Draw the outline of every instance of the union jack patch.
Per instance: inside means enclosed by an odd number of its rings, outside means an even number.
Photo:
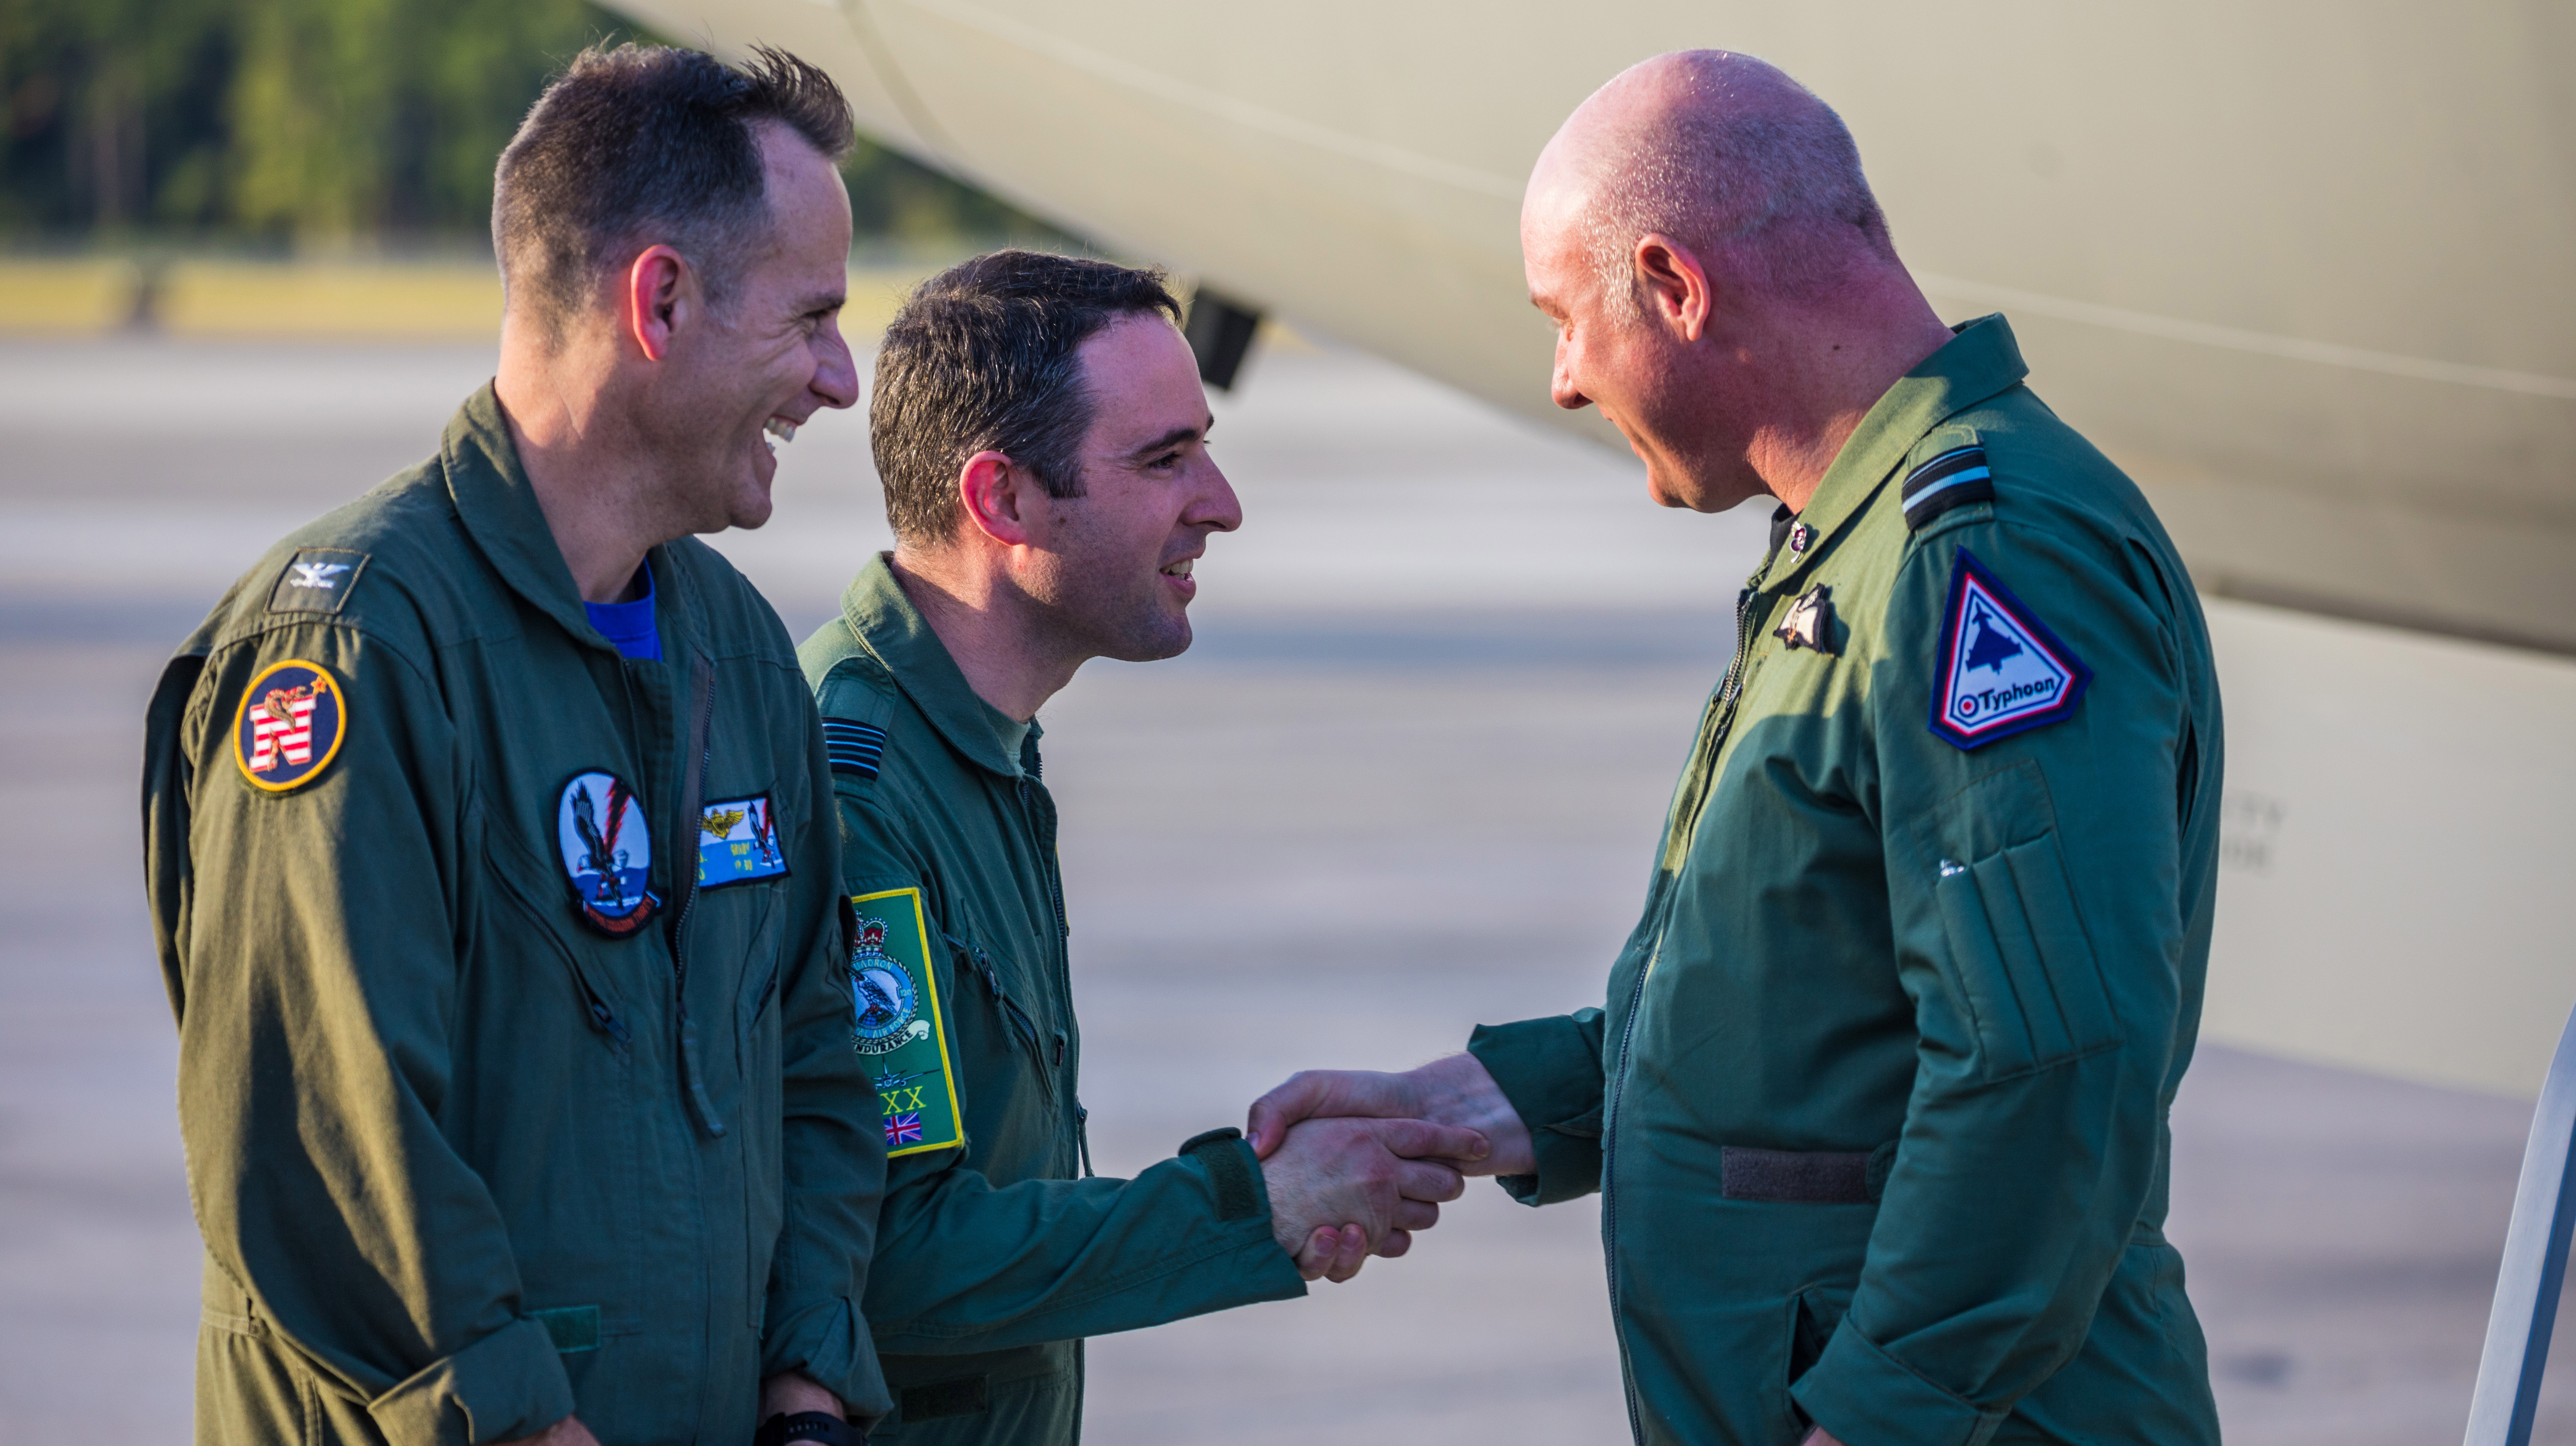
[[[348,722],[345,694],[333,675],[321,665],[303,660],[287,660],[270,665],[255,676],[242,695],[234,726],[236,762],[247,782],[270,794],[287,792],[315,779],[336,755]]]
[[[884,1121],[885,1142],[890,1148],[921,1143],[923,1138],[923,1126],[921,1114],[916,1111],[886,1117]]]

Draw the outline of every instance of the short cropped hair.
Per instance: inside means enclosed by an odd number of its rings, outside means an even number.
[[[771,225],[757,125],[784,125],[830,160],[846,155],[855,139],[850,106],[824,71],[783,51],[758,46],[739,68],[693,50],[631,44],[585,49],[539,98],[497,164],[492,226],[508,304],[540,320],[551,340],[583,309],[602,275],[648,244],[670,244],[699,271],[710,306],[721,307]]]
[[[1613,316],[1632,321],[1640,314],[1633,250],[1642,236],[1659,232],[1702,252],[1732,251],[1761,290],[1793,300],[1812,296],[1841,279],[1854,259],[1853,243],[1886,260],[1896,255],[1886,218],[1866,179],[1855,141],[1838,113],[1798,82],[1753,56],[1701,50],[1663,58],[1678,62],[1691,99],[1621,141],[1595,184],[1585,249]]]
[[[1178,325],[1182,312],[1161,270],[1007,248],[973,258],[926,281],[903,304],[884,335],[877,357],[870,406],[872,448],[892,530],[900,540],[933,547],[950,538],[957,523],[957,478],[966,461],[981,451],[997,451],[1033,474],[1051,498],[1077,497],[1085,490],[1079,451],[1095,413],[1077,354],[1082,343],[1128,315],[1161,315]]]

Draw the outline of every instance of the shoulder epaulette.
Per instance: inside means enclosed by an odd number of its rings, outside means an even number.
[[[867,653],[854,653],[834,661],[817,684],[816,697],[831,770],[835,773],[872,781],[880,775],[898,690],[880,663]]]
[[[1918,531],[1947,510],[1970,502],[1992,500],[1995,494],[1984,448],[1971,444],[1946,450],[1910,471],[1901,484],[1902,507],[1909,529]]]
[[[267,612],[290,612],[339,613],[363,575],[371,556],[368,552],[324,547],[310,547],[296,550],[270,590]]]
[[[832,771],[872,779],[879,775],[887,735],[882,728],[855,720],[824,716],[821,721]]]

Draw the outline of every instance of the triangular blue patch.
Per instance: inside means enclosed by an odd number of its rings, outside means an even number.
[[[2061,720],[2072,712],[2092,679],[2091,670],[1965,548],[1958,549],[1938,651],[1930,724],[1932,732],[1962,749],[1974,749],[1997,739]]]

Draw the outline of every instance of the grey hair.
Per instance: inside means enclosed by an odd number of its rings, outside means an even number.
[[[1713,263],[1724,252],[1753,288],[1792,300],[1814,295],[1848,273],[1856,241],[1887,261],[1895,255],[1886,219],[1865,178],[1856,144],[1840,115],[1786,74],[1751,56],[1703,50],[1658,58],[1676,63],[1685,98],[1661,110],[1653,124],[1610,139],[1604,166],[1590,186],[1583,247],[1611,318],[1625,324],[1641,315],[1633,254],[1638,241],[1651,232],[1669,236]]]

